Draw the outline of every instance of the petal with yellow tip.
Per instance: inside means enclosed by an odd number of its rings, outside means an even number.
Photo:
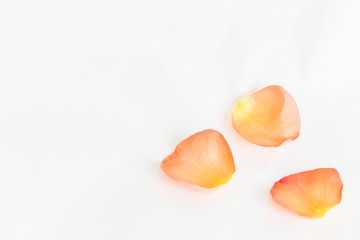
[[[274,199],[279,203],[300,215],[312,218],[320,218],[331,208],[340,203],[342,195],[342,191],[343,185],[337,170],[333,168],[321,168],[313,170],[298,173],[287,176],[275,183],[270,192]]]
[[[260,90],[250,95],[243,97],[235,106],[232,113],[232,119],[235,129],[247,140],[255,144],[266,147],[277,147],[287,140],[294,140],[299,136],[300,130],[300,117],[297,105],[294,99],[283,87],[276,85],[271,85]]]
[[[163,160],[161,164],[161,167],[165,174],[175,179],[206,188],[212,188],[217,187],[229,181],[235,171],[235,167],[232,153],[228,144],[222,134],[217,131],[209,129],[197,133],[185,139],[177,145],[174,152]]]

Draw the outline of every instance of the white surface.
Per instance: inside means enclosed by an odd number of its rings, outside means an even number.
[[[360,119],[360,1],[328,1],[300,0],[200,1],[72,0],[52,1],[0,0],[0,239],[12,240],[87,239],[167,239],[360,239],[359,221],[360,207],[360,153],[359,149]],[[270,84],[281,84],[297,99],[302,119],[302,131],[299,139],[278,148],[262,148],[246,142],[232,128],[230,114],[236,99]],[[229,183],[213,191],[197,191],[171,180],[162,173],[159,167],[161,160],[172,151],[178,142],[196,132],[208,128],[216,129],[224,134],[233,151],[237,172]],[[343,201],[320,219],[314,220],[300,217],[274,203],[268,194],[272,184],[285,175],[319,167],[336,167],[344,181]]]

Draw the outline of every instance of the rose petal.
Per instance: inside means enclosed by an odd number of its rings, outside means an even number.
[[[266,147],[276,147],[281,145],[285,141],[289,139],[294,140],[299,136],[300,130],[300,117],[297,105],[294,99],[283,87],[276,85],[271,85],[241,99],[234,108],[232,114],[232,119],[235,129],[247,140],[255,144]]]
[[[271,190],[271,194],[275,200],[279,203],[301,215],[313,218],[321,218],[329,209],[341,202],[342,191],[343,185],[338,172],[333,168],[321,168],[317,169],[293,174],[283,178],[274,184]]]
[[[229,181],[235,171],[233,156],[229,146],[222,134],[214,130],[204,130],[193,135],[184,140],[177,145],[174,152],[163,160],[161,164],[162,170],[169,176],[176,179],[203,187],[208,188],[214,188]]]

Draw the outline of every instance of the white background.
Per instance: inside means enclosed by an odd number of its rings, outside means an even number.
[[[197,1],[145,0],[53,0],[0,0],[0,239],[8,240],[151,239],[181,240],[197,239],[360,239],[360,144],[360,1],[300,0]],[[231,124],[231,109],[239,98],[270,84],[281,84],[296,98],[301,113],[302,130],[299,138],[278,148],[263,148],[247,142],[236,133]],[[172,152],[178,142],[196,132],[208,128],[219,130],[224,135],[232,149],[237,170],[229,183],[213,190],[200,190],[177,182],[164,175],[158,166],[163,158]],[[274,182],[289,174],[320,167],[336,167],[340,173],[344,184],[343,201],[320,219],[310,219],[298,216],[278,205],[270,198],[269,191]]]

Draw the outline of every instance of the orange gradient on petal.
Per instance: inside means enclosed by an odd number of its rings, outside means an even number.
[[[222,134],[217,131],[209,129],[197,133],[185,139],[177,145],[174,152],[163,160],[161,164],[162,169],[169,177],[206,188],[214,188],[229,181],[235,171],[235,167],[232,153],[228,144]]]
[[[270,192],[274,199],[279,203],[300,215],[312,218],[320,218],[330,209],[341,202],[342,192],[343,185],[337,170],[333,168],[321,168],[317,169],[293,174],[283,178],[274,184]]]
[[[232,119],[235,129],[246,139],[251,142],[260,146],[269,147],[277,147],[287,140],[294,140],[299,136],[300,130],[300,117],[297,105],[294,99],[283,87],[276,85],[271,85],[241,99],[234,108],[232,114]]]

